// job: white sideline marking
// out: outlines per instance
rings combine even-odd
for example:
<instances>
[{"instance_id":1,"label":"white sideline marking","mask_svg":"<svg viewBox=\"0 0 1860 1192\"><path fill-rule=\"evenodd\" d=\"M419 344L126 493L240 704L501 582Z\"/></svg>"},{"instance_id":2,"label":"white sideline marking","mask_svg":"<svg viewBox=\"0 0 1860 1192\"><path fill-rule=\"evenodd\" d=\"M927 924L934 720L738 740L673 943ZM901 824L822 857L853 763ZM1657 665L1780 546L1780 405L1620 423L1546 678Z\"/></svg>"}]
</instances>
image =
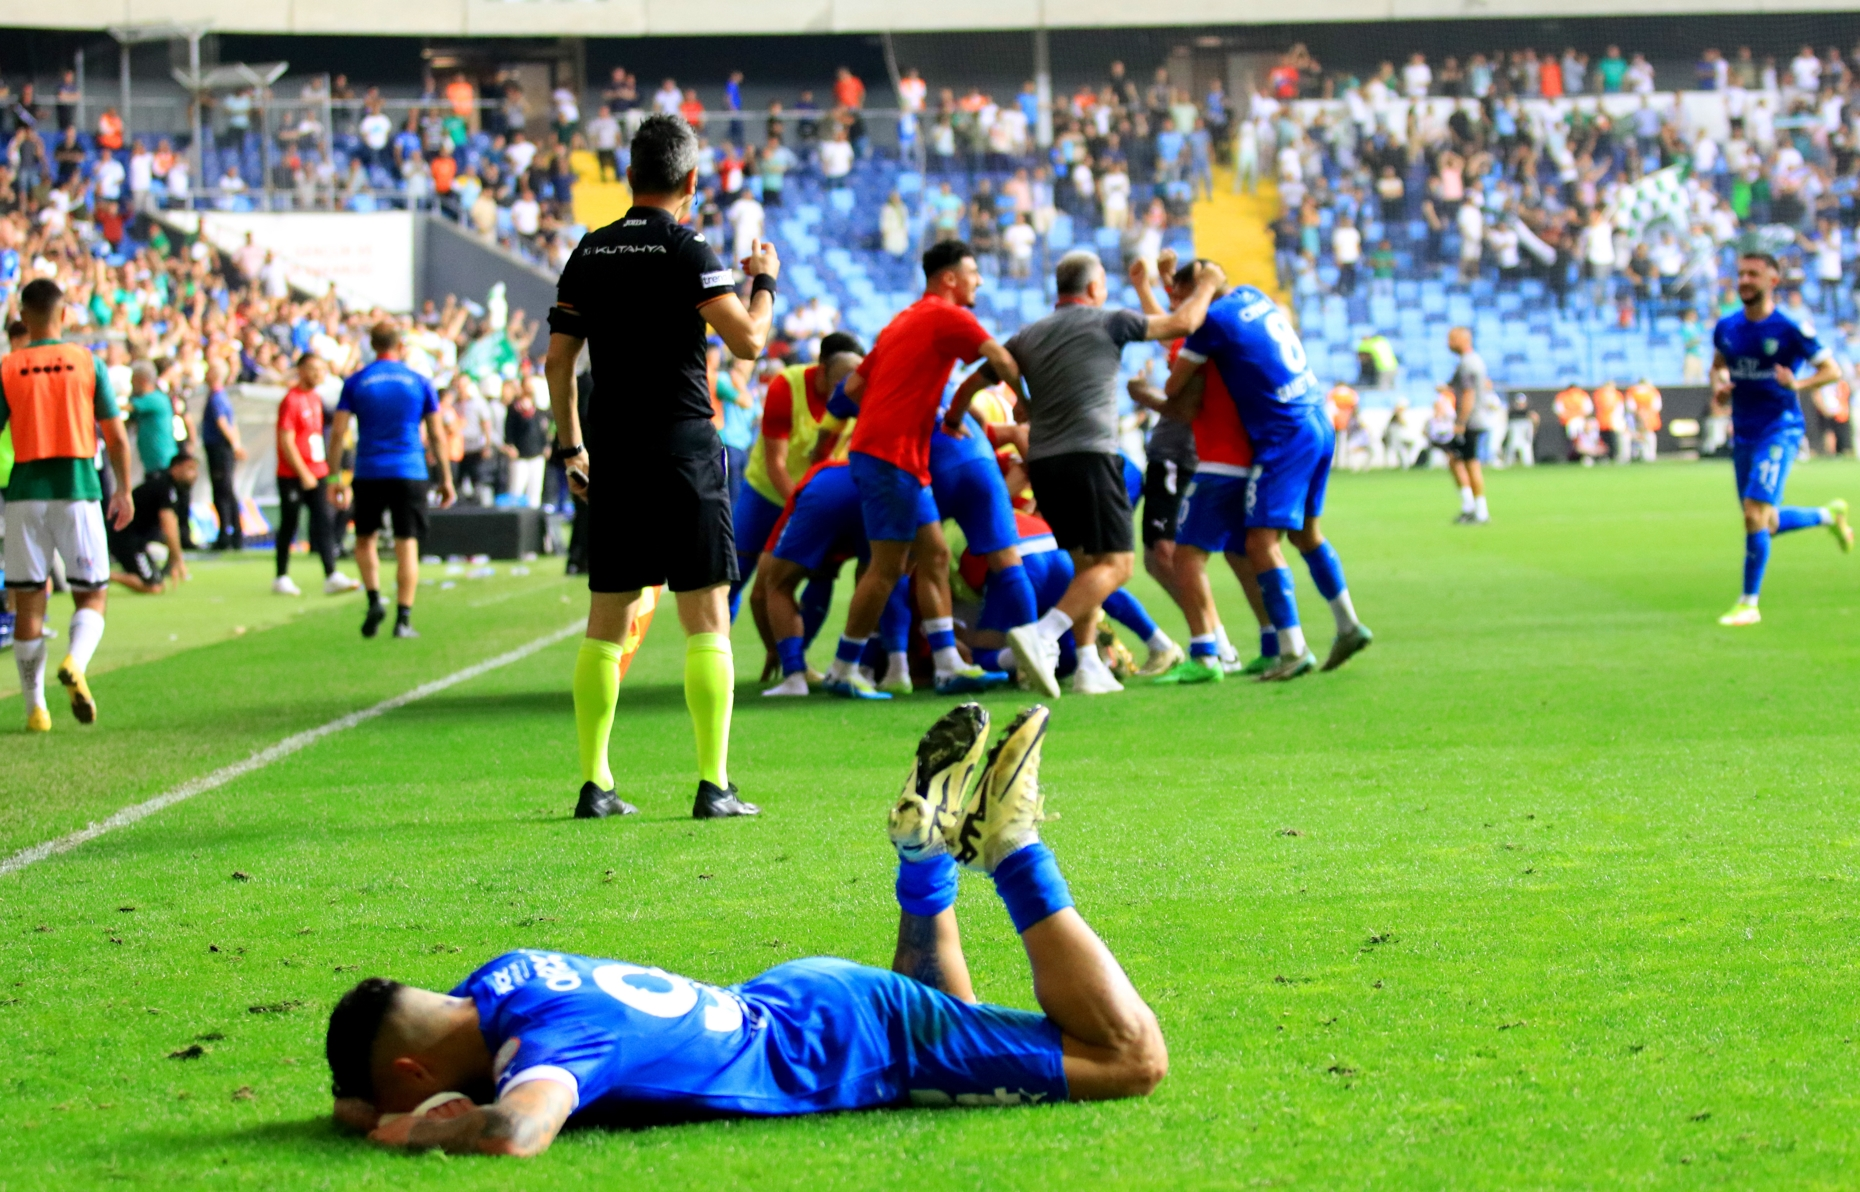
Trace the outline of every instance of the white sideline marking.
<instances>
[{"instance_id":1,"label":"white sideline marking","mask_svg":"<svg viewBox=\"0 0 1860 1192\"><path fill-rule=\"evenodd\" d=\"M59 838L23 849L0 861L0 876L10 874L55 855L65 853L110 831L133 824L168 807L214 789L289 756L330 735L343 731L456 685L521 660L585 630L586 620L580 620L514 649L360 710L284 739L244 759L187 782L146 801L123 809L106 819Z\"/></svg>"}]
</instances>

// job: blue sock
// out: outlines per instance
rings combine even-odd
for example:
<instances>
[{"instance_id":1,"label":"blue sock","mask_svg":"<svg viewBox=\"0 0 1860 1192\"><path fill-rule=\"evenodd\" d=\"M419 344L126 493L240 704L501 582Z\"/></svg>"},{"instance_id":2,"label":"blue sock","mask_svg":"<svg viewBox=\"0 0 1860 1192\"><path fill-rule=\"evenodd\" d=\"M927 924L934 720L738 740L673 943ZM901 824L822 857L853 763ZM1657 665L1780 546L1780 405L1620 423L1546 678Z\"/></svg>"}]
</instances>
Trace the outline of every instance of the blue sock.
<instances>
[{"instance_id":1,"label":"blue sock","mask_svg":"<svg viewBox=\"0 0 1860 1192\"><path fill-rule=\"evenodd\" d=\"M1260 633L1260 649L1262 657L1273 658L1279 656L1279 642L1276 630L1272 628L1261 628Z\"/></svg>"},{"instance_id":2,"label":"blue sock","mask_svg":"<svg viewBox=\"0 0 1860 1192\"><path fill-rule=\"evenodd\" d=\"M1038 615L1035 591L1023 565L1018 563L993 573L988 579L986 597L999 611L1001 620L1007 625L1015 627L1037 621Z\"/></svg>"},{"instance_id":3,"label":"blue sock","mask_svg":"<svg viewBox=\"0 0 1860 1192\"><path fill-rule=\"evenodd\" d=\"M1293 579L1289 568L1279 567L1259 574L1258 580L1268 615L1275 628L1291 628L1300 625L1296 604L1293 594Z\"/></svg>"},{"instance_id":4,"label":"blue sock","mask_svg":"<svg viewBox=\"0 0 1860 1192\"><path fill-rule=\"evenodd\" d=\"M1192 657L1204 659L1215 659L1218 655L1218 642L1213 634L1203 636L1191 637L1189 645L1189 652Z\"/></svg>"},{"instance_id":5,"label":"blue sock","mask_svg":"<svg viewBox=\"0 0 1860 1192\"><path fill-rule=\"evenodd\" d=\"M867 639L860 661L862 666L872 669L876 673L883 673L887 663L886 650L884 644L878 636Z\"/></svg>"},{"instance_id":6,"label":"blue sock","mask_svg":"<svg viewBox=\"0 0 1860 1192\"><path fill-rule=\"evenodd\" d=\"M986 670L1011 673L1016 669L1016 659L1011 649L1004 648L984 648L972 650L972 656L975 664Z\"/></svg>"},{"instance_id":7,"label":"blue sock","mask_svg":"<svg viewBox=\"0 0 1860 1192\"><path fill-rule=\"evenodd\" d=\"M1786 533L1805 528L1820 526L1824 524L1822 510L1817 507L1780 507L1778 511L1778 528L1775 533Z\"/></svg>"},{"instance_id":8,"label":"blue sock","mask_svg":"<svg viewBox=\"0 0 1860 1192\"><path fill-rule=\"evenodd\" d=\"M1744 582L1743 593L1748 598L1756 598L1759 594L1771 548L1771 535L1766 529L1747 533L1744 569Z\"/></svg>"},{"instance_id":9,"label":"blue sock","mask_svg":"<svg viewBox=\"0 0 1860 1192\"><path fill-rule=\"evenodd\" d=\"M1329 542L1325 541L1309 552L1305 552L1303 556L1314 584L1326 602L1334 599L1345 590L1345 581L1339 558Z\"/></svg>"},{"instance_id":10,"label":"blue sock","mask_svg":"<svg viewBox=\"0 0 1860 1192\"><path fill-rule=\"evenodd\" d=\"M804 638L807 644L811 645L820 632L831 606L834 586L832 579L808 578L798 603L803 618Z\"/></svg>"},{"instance_id":11,"label":"blue sock","mask_svg":"<svg viewBox=\"0 0 1860 1192\"><path fill-rule=\"evenodd\" d=\"M835 655L837 661L844 663L849 666L858 665L868 638L853 638L842 635L839 640Z\"/></svg>"},{"instance_id":12,"label":"blue sock","mask_svg":"<svg viewBox=\"0 0 1860 1192\"><path fill-rule=\"evenodd\" d=\"M805 644L803 638L798 636L780 639L777 643L777 650L784 676L802 672L806 669Z\"/></svg>"},{"instance_id":13,"label":"blue sock","mask_svg":"<svg viewBox=\"0 0 1860 1192\"><path fill-rule=\"evenodd\" d=\"M924 917L931 917L952 906L957 899L959 867L951 856L945 854L923 862L900 861L896 883L896 895L901 908L908 914Z\"/></svg>"},{"instance_id":14,"label":"blue sock","mask_svg":"<svg viewBox=\"0 0 1860 1192\"><path fill-rule=\"evenodd\" d=\"M1051 851L1043 842L1036 841L1012 853L996 866L993 875L997 891L1006 906L1017 932L1021 933L1061 910L1075 905Z\"/></svg>"},{"instance_id":15,"label":"blue sock","mask_svg":"<svg viewBox=\"0 0 1860 1192\"><path fill-rule=\"evenodd\" d=\"M909 586L901 581L894 588L881 615L879 632L885 651L892 653L905 652L908 647L912 613L909 598Z\"/></svg>"},{"instance_id":16,"label":"blue sock","mask_svg":"<svg viewBox=\"0 0 1860 1192\"><path fill-rule=\"evenodd\" d=\"M1108 596L1103 603L1103 612L1130 629L1145 643L1157 632L1157 625L1137 598L1122 587Z\"/></svg>"},{"instance_id":17,"label":"blue sock","mask_svg":"<svg viewBox=\"0 0 1860 1192\"><path fill-rule=\"evenodd\" d=\"M1072 630L1066 630L1058 640L1059 658L1054 677L1067 677L1076 671L1078 658L1075 638Z\"/></svg>"}]
</instances>

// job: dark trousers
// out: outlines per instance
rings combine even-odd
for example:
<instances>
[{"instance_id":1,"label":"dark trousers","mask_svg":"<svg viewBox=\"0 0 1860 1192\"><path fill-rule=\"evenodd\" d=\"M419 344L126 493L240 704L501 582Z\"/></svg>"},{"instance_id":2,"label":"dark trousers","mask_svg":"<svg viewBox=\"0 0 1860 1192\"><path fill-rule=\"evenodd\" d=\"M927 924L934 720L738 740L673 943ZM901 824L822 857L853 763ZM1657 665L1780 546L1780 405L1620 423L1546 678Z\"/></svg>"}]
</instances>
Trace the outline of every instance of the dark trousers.
<instances>
[{"instance_id":1,"label":"dark trousers","mask_svg":"<svg viewBox=\"0 0 1860 1192\"><path fill-rule=\"evenodd\" d=\"M338 563L330 510L325 491L325 483L320 477L315 487L306 492L293 477L279 477L280 506L279 521L276 533L276 559L277 575L286 576L289 570L289 552L296 534L300 510L308 510L310 546L321 556L326 576L335 572Z\"/></svg>"},{"instance_id":2,"label":"dark trousers","mask_svg":"<svg viewBox=\"0 0 1860 1192\"><path fill-rule=\"evenodd\" d=\"M231 445L208 443L206 449L209 477L213 502L220 528L213 549L227 549L242 550L244 546L243 532L234 482L236 463Z\"/></svg>"}]
</instances>

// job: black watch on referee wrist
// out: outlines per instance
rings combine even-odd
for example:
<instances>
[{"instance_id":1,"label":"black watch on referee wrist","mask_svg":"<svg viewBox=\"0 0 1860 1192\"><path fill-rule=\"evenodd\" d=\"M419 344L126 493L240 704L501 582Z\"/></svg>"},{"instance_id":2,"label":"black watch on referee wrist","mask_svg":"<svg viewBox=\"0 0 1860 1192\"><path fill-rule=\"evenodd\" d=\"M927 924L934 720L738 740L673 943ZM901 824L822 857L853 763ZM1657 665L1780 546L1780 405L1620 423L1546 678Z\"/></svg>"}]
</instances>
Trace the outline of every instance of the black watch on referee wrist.
<instances>
[{"instance_id":1,"label":"black watch on referee wrist","mask_svg":"<svg viewBox=\"0 0 1860 1192\"><path fill-rule=\"evenodd\" d=\"M585 454L585 446L578 444L571 446L565 446L557 444L554 448L551 455L551 462L555 464L562 464L578 456Z\"/></svg>"}]
</instances>

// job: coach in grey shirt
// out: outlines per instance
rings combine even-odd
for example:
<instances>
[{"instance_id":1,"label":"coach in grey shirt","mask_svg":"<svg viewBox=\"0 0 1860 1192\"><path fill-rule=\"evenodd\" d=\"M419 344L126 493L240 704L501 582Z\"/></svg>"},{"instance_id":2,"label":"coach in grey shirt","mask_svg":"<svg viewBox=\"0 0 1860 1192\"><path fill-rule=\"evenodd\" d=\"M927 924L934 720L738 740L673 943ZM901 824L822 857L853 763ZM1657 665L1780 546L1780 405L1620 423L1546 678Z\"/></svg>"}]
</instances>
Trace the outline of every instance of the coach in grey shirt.
<instances>
[{"instance_id":1,"label":"coach in grey shirt","mask_svg":"<svg viewBox=\"0 0 1860 1192\"><path fill-rule=\"evenodd\" d=\"M1071 628L1080 659L1073 690L1091 694L1121 690L1093 646L1101 602L1130 578L1134 565L1133 518L1117 446L1118 384L1122 348L1130 342L1184 337L1198 328L1224 279L1218 267L1203 268L1193 294L1172 313L1152 315L1104 307L1109 288L1102 262L1091 252L1075 251L1063 257L1056 268L1056 311L1022 328L1004 345L1022 370L1029 432L1028 472L1042 516L1052 528L1058 545L1074 554L1076 576L1058 604L1038 624L1040 657L1029 659L1021 641L1010 638L1024 675L1049 695L1058 693L1050 669L1057 664L1058 638ZM946 433L958 436L972 394L995 380L986 367L963 381L943 422Z\"/></svg>"},{"instance_id":2,"label":"coach in grey shirt","mask_svg":"<svg viewBox=\"0 0 1860 1192\"><path fill-rule=\"evenodd\" d=\"M1455 436L1448 448L1449 460L1462 505L1456 524L1485 524L1488 516L1480 455L1484 439L1492 429L1489 397L1492 387L1485 362L1474 349L1471 328L1460 326L1449 330L1448 347L1460 358L1456 370L1441 392L1453 402L1455 409Z\"/></svg>"}]
</instances>

